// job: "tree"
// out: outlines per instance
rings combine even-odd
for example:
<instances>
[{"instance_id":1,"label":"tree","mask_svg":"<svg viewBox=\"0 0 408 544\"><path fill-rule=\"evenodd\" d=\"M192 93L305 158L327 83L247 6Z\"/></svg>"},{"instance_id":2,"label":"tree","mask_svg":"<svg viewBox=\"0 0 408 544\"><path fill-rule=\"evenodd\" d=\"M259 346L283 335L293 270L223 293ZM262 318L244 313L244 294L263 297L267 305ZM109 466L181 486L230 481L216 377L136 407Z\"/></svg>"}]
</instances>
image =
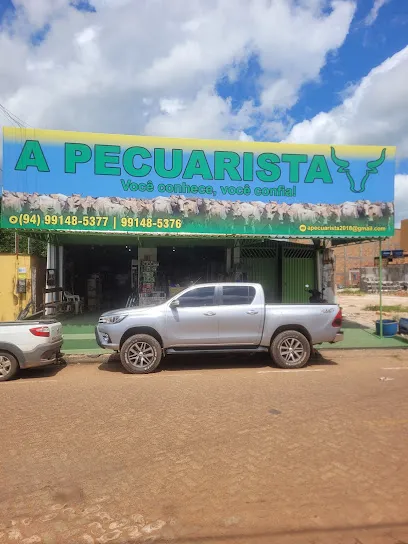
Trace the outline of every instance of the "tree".
<instances>
[{"instance_id":1,"label":"tree","mask_svg":"<svg viewBox=\"0 0 408 544\"><path fill-rule=\"evenodd\" d=\"M47 253L47 244L45 236L43 233L18 233L18 253L27 253L30 248L30 254L36 255L42 257L46 257ZM16 249L16 232L9 229L0 229L0 253L15 253ZM1 210L0 212L0 221L1 219Z\"/></svg>"}]
</instances>

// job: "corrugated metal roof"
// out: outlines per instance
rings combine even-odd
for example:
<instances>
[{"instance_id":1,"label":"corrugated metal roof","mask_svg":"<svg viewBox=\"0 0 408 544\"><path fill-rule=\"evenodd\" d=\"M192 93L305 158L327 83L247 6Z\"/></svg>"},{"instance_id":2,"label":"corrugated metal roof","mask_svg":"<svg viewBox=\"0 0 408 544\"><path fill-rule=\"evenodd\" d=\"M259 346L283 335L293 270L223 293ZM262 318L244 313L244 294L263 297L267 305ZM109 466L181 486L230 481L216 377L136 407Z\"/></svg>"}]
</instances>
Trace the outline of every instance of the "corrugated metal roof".
<instances>
[{"instance_id":1,"label":"corrugated metal roof","mask_svg":"<svg viewBox=\"0 0 408 544\"><path fill-rule=\"evenodd\" d=\"M213 238L234 238L238 239L243 238L252 238L250 239L261 238L274 240L289 239L311 239L358 240L373 240L386 239L390 237L377 236L368 238L363 238L351 235L346 238L337 237L332 235L326 235L314 236L297 234L289 235L246 234L227 234L209 233L203 234L175 232L146 232L142 233L130 231L93 231L85 230L65 231L59 230L55 231L34 229L32 232L28 229L22 229L21 233L39 234L60 235L86 235L95 236L99 235L121 236L152 237L175 237L204 238L208 237ZM18 231L21 229L15 229Z\"/></svg>"},{"instance_id":2,"label":"corrugated metal roof","mask_svg":"<svg viewBox=\"0 0 408 544\"><path fill-rule=\"evenodd\" d=\"M350 236L346 238L342 238L329 235L323 235L314 237L299 235L288 235L242 234L216 234L210 233L206 234L188 233L144 233L108 231L101 232L85 231L80 230L72 231L57 231L39 230L31 231L24 229L24 234L29 234L33 238L37 237L44 240L44 238L51 240L68 242L73 244L78 241L78 234L81 238L81 243L85 242L82 238L95 239L103 237L103 242L107 245L109 245L107 238L116 240L123 239L124 243L126 239L133 239L137 238L139 242L144 239L180 239L201 240L205 239L233 241L246 240L261 240L282 241L286 240L297 241L303 240L312 242L314 240L330 240L333 247L345 245L376 241L387 239L387 237L375 237L365 238Z\"/></svg>"}]
</instances>

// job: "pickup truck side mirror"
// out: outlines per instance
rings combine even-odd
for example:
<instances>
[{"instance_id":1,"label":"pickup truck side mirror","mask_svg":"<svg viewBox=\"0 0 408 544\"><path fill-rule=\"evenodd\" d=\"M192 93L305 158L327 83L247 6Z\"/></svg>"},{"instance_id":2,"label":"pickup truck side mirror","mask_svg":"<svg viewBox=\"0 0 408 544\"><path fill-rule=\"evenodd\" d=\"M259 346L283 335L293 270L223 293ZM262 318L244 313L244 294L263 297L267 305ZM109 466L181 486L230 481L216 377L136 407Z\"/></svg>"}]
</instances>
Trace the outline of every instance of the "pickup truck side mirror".
<instances>
[{"instance_id":1,"label":"pickup truck side mirror","mask_svg":"<svg viewBox=\"0 0 408 544\"><path fill-rule=\"evenodd\" d=\"M170 304L170 308L176 308L180 306L180 302L177 298L176 300L173 300Z\"/></svg>"}]
</instances>

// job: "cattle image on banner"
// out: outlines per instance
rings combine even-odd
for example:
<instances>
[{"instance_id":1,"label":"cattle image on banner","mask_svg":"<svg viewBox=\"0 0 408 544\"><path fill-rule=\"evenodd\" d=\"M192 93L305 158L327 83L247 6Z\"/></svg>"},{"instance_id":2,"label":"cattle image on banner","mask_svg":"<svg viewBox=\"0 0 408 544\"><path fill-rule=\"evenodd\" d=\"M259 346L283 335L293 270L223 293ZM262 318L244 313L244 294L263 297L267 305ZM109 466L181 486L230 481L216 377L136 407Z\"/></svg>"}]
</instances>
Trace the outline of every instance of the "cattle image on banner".
<instances>
[{"instance_id":1,"label":"cattle image on banner","mask_svg":"<svg viewBox=\"0 0 408 544\"><path fill-rule=\"evenodd\" d=\"M221 235L321 237L388 237L394 233L394 191L395 147L385 146L306 145L282 143L196 140L28 129L3 128L3 185L1 226L5 228L38 230L210 235Z\"/></svg>"}]
</instances>

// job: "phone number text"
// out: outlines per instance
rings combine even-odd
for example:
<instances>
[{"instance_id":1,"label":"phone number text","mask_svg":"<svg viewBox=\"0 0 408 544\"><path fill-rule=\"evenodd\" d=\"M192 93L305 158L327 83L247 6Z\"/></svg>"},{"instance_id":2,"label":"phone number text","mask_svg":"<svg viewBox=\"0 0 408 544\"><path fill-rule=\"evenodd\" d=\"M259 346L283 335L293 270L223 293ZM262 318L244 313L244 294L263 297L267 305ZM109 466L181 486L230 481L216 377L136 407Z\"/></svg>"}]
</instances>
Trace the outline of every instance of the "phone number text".
<instances>
[{"instance_id":1,"label":"phone number text","mask_svg":"<svg viewBox=\"0 0 408 544\"><path fill-rule=\"evenodd\" d=\"M137 228L141 227L146 228L150 228L155 227L160 229L164 228L165 229L172 228L180 229L182 226L182 219L172 219L164 218L166 219L157 218L159 219L145 218L121 218L120 223L121 227L126 228Z\"/></svg>"},{"instance_id":2,"label":"phone number text","mask_svg":"<svg viewBox=\"0 0 408 544\"><path fill-rule=\"evenodd\" d=\"M42 227L40 226L53 226L92 227L111 228L112 230L121 229L135 229L142 228L150 229L154 228L161 229L182 229L182 219L154 218L156 219L146 217L138 218L124 217L120 218L104 216L85 216L79 217L72 215L44 215L23 213L25 214L13 215L9 217L9 222L13 225Z\"/></svg>"}]
</instances>

